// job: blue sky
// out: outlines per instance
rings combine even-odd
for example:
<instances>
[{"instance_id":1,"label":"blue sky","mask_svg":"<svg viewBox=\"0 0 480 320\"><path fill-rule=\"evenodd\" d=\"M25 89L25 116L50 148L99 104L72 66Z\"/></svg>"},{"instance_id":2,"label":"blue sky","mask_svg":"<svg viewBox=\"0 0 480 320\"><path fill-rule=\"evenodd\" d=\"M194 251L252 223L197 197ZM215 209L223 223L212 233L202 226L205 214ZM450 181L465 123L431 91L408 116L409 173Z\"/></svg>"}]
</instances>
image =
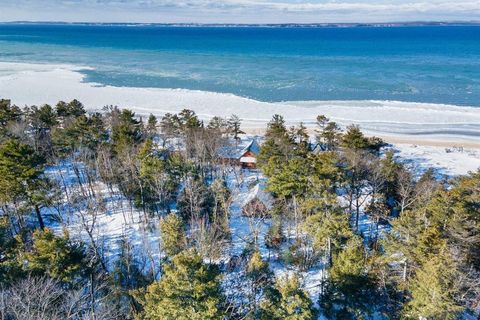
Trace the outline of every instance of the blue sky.
<instances>
[{"instance_id":1,"label":"blue sky","mask_svg":"<svg viewBox=\"0 0 480 320\"><path fill-rule=\"evenodd\" d=\"M300 0L0 0L0 21L14 21L18 20L39 21L126 22L156 22L163 23L188 22L211 23L312 23L335 22L364 22L425 21L480 21L480 0L308 0L304 1Z\"/></svg>"}]
</instances>

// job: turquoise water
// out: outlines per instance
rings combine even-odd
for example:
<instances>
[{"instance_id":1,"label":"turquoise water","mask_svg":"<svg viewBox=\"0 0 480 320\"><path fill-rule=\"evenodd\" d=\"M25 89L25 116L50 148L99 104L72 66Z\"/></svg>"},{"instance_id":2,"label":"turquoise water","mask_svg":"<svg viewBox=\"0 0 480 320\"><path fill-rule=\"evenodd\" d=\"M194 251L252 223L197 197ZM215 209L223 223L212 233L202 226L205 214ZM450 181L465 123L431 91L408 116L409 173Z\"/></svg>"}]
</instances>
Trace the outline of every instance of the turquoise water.
<instances>
[{"instance_id":1,"label":"turquoise water","mask_svg":"<svg viewBox=\"0 0 480 320\"><path fill-rule=\"evenodd\" d=\"M264 101L309 100L391 100L480 106L480 26L358 27L350 28L282 28L240 27L193 27L66 25L5 25L0 25L0 61L47 63L64 63L93 67L81 71L87 76L86 81L115 86L181 88L229 93Z\"/></svg>"}]
</instances>

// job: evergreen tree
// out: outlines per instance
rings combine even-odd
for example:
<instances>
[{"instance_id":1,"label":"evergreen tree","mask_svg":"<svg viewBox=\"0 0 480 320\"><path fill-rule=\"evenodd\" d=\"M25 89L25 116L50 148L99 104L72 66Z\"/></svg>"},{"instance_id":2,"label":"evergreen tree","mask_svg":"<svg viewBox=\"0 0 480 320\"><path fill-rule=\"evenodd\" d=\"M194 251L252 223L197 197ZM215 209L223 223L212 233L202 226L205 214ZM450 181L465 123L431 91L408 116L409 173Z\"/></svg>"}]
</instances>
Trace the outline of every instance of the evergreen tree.
<instances>
[{"instance_id":1,"label":"evergreen tree","mask_svg":"<svg viewBox=\"0 0 480 320\"><path fill-rule=\"evenodd\" d=\"M112 131L111 135L112 141L116 151L118 152L130 146L133 146L142 141L142 127L140 122L135 117L135 113L127 109L123 109L118 115L118 119L114 119L114 123L112 125Z\"/></svg>"},{"instance_id":2,"label":"evergreen tree","mask_svg":"<svg viewBox=\"0 0 480 320\"><path fill-rule=\"evenodd\" d=\"M262 303L260 319L271 320L312 320L316 318L316 311L313 307L312 302L307 293L300 286L299 278L295 276L285 276L285 277L277 279L274 290L272 290L266 300Z\"/></svg>"},{"instance_id":3,"label":"evergreen tree","mask_svg":"<svg viewBox=\"0 0 480 320\"><path fill-rule=\"evenodd\" d=\"M177 202L177 206L180 215L184 221L188 222L192 220L197 220L201 218L211 218L212 209L215 203L214 197L211 191L201 180L198 179L188 178L185 187L179 197Z\"/></svg>"},{"instance_id":4,"label":"evergreen tree","mask_svg":"<svg viewBox=\"0 0 480 320\"><path fill-rule=\"evenodd\" d=\"M146 128L146 132L149 138L153 138L154 136L157 132L158 121L156 117L152 114L150 114L148 119L147 122Z\"/></svg>"},{"instance_id":5,"label":"evergreen tree","mask_svg":"<svg viewBox=\"0 0 480 320\"><path fill-rule=\"evenodd\" d=\"M20 142L15 139L9 139L0 145L0 202L7 204L11 202L18 202L22 200L27 200L30 204L34 206L41 229L44 225L43 220L40 214L39 203L41 191L42 182L45 182L45 179L41 178L43 171L43 167L45 160L40 156L29 146Z\"/></svg>"},{"instance_id":6,"label":"evergreen tree","mask_svg":"<svg viewBox=\"0 0 480 320\"><path fill-rule=\"evenodd\" d=\"M206 128L222 135L226 133L228 130L228 125L227 120L226 120L223 118L216 116L212 118L211 118Z\"/></svg>"},{"instance_id":7,"label":"evergreen tree","mask_svg":"<svg viewBox=\"0 0 480 320\"><path fill-rule=\"evenodd\" d=\"M59 156L67 156L76 151L84 149L92 153L97 150L101 143L105 142L107 139L107 134L102 117L98 112L90 116L82 115L76 117L70 124L64 124L63 128L56 128L52 133L52 138L55 150Z\"/></svg>"},{"instance_id":8,"label":"evergreen tree","mask_svg":"<svg viewBox=\"0 0 480 320\"><path fill-rule=\"evenodd\" d=\"M267 183L267 188L276 195L281 198L292 202L295 228L298 235L298 226L300 222L300 214L298 206L298 198L305 195L309 186L309 182L308 178L310 174L309 162L303 158L294 158L281 167L275 174L271 176Z\"/></svg>"},{"instance_id":9,"label":"evergreen tree","mask_svg":"<svg viewBox=\"0 0 480 320\"><path fill-rule=\"evenodd\" d=\"M439 254L433 256L425 262L423 266L417 271L412 283L411 292L411 300L406 304L404 314L407 319L458 319L459 314L465 309L456 299L459 296L458 287L455 283L457 269L452 259L444 248Z\"/></svg>"},{"instance_id":10,"label":"evergreen tree","mask_svg":"<svg viewBox=\"0 0 480 320\"><path fill-rule=\"evenodd\" d=\"M346 148L353 150L359 150L368 148L369 144L368 145L368 140L363 134L358 126L352 125L348 127L347 128L347 132L343 135L342 142L343 146Z\"/></svg>"},{"instance_id":11,"label":"evergreen tree","mask_svg":"<svg viewBox=\"0 0 480 320\"><path fill-rule=\"evenodd\" d=\"M82 245L74 243L68 238L68 234L62 237L56 236L49 228L43 230L37 229L33 234L33 240L32 251L26 254L26 259L28 263L26 267L29 272L38 275L42 275L46 274L51 277L63 282L69 283L73 283L77 276L81 276L84 271L85 259L85 253Z\"/></svg>"},{"instance_id":12,"label":"evergreen tree","mask_svg":"<svg viewBox=\"0 0 480 320\"><path fill-rule=\"evenodd\" d=\"M20 121L22 115L22 111L16 106L12 106L10 100L0 99L0 142L1 144L4 137L2 136L6 134L7 127L9 124L14 123Z\"/></svg>"},{"instance_id":13,"label":"evergreen tree","mask_svg":"<svg viewBox=\"0 0 480 320\"><path fill-rule=\"evenodd\" d=\"M161 220L160 224L161 236L161 249L165 252L167 256L172 257L182 251L186 248L186 237L183 222L177 215L172 213L168 215L168 216Z\"/></svg>"},{"instance_id":14,"label":"evergreen tree","mask_svg":"<svg viewBox=\"0 0 480 320\"><path fill-rule=\"evenodd\" d=\"M373 313L376 291L367 269L364 246L360 237L355 236L348 241L344 249L334 256L333 263L329 271L329 277L326 289L321 298L320 302L324 309L325 313L329 318L336 319L363 319Z\"/></svg>"},{"instance_id":15,"label":"evergreen tree","mask_svg":"<svg viewBox=\"0 0 480 320\"><path fill-rule=\"evenodd\" d=\"M136 290L149 284L152 280L147 278L140 269L140 264L135 257L133 250L132 245L127 238L122 238L120 246L121 251L118 258L114 264L113 269L109 275L112 289L111 303L115 305L117 309L123 317L128 319L132 315L138 313L140 310L140 305L136 302L132 293Z\"/></svg>"},{"instance_id":16,"label":"evergreen tree","mask_svg":"<svg viewBox=\"0 0 480 320\"><path fill-rule=\"evenodd\" d=\"M311 239L312 248L317 252L321 254L323 253L329 263L331 263L332 255L338 251L341 247L353 235L349 225L348 216L338 211L333 210L329 212L320 212L307 217L305 221L302 225L302 229L308 234Z\"/></svg>"},{"instance_id":17,"label":"evergreen tree","mask_svg":"<svg viewBox=\"0 0 480 320\"><path fill-rule=\"evenodd\" d=\"M237 115L233 114L233 116L232 114L228 120L227 119L228 130L235 140L240 140L239 134L240 135L246 133L242 131L241 128L241 120Z\"/></svg>"},{"instance_id":18,"label":"evergreen tree","mask_svg":"<svg viewBox=\"0 0 480 320\"><path fill-rule=\"evenodd\" d=\"M152 320L186 320L223 319L223 296L220 284L220 272L215 266L204 264L201 257L194 250L186 250L173 257L172 262L168 264L164 267L164 272L160 280L149 286L142 302L144 309L141 319Z\"/></svg>"},{"instance_id":19,"label":"evergreen tree","mask_svg":"<svg viewBox=\"0 0 480 320\"><path fill-rule=\"evenodd\" d=\"M263 260L259 251L255 250L251 256L246 267L246 277L249 289L248 299L249 301L248 308L249 310L247 318L252 319L257 319L259 315L259 303L267 292L272 289L273 281L273 274L270 270L267 262Z\"/></svg>"},{"instance_id":20,"label":"evergreen tree","mask_svg":"<svg viewBox=\"0 0 480 320\"><path fill-rule=\"evenodd\" d=\"M285 125L285 121L283 117L279 115L274 115L268 125L265 136L266 140L263 145L258 156L258 164L262 170L264 165L277 163L277 166L286 161L294 154L293 152L295 144ZM276 158L272 161L269 161L274 158Z\"/></svg>"},{"instance_id":21,"label":"evergreen tree","mask_svg":"<svg viewBox=\"0 0 480 320\"><path fill-rule=\"evenodd\" d=\"M62 101L58 102L56 106L56 115L62 119L65 119L69 117L77 118L86 114L83 104L79 101L75 99L70 102L66 103Z\"/></svg>"},{"instance_id":22,"label":"evergreen tree","mask_svg":"<svg viewBox=\"0 0 480 320\"><path fill-rule=\"evenodd\" d=\"M335 151L340 144L341 138L341 129L335 122L331 122L328 118L323 115L319 115L317 118L317 124L318 128L316 131L316 137L317 143L321 144L324 150L331 151Z\"/></svg>"},{"instance_id":23,"label":"evergreen tree","mask_svg":"<svg viewBox=\"0 0 480 320\"><path fill-rule=\"evenodd\" d=\"M188 132L188 130L196 129L202 127L202 123L197 116L194 111L187 109L183 109L178 115L178 120L180 124L180 127L184 133Z\"/></svg>"},{"instance_id":24,"label":"evergreen tree","mask_svg":"<svg viewBox=\"0 0 480 320\"><path fill-rule=\"evenodd\" d=\"M23 275L23 269L22 271L23 262L19 250L21 237L14 237L8 220L6 217L0 217L0 253L1 251L0 260L0 283L4 284L7 286Z\"/></svg>"}]
</instances>

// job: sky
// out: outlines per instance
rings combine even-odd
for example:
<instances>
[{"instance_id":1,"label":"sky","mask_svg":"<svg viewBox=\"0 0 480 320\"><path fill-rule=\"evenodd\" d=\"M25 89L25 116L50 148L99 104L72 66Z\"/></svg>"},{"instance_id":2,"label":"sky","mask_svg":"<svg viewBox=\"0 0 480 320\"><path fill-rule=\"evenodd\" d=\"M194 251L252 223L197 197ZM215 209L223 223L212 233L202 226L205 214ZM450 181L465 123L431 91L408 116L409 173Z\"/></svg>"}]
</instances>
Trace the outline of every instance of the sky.
<instances>
[{"instance_id":1,"label":"sky","mask_svg":"<svg viewBox=\"0 0 480 320\"><path fill-rule=\"evenodd\" d=\"M0 0L0 21L54 21L77 22L118 22L173 23L300 23L367 22L439 21L480 21L480 0L308 0L304 1L300 0Z\"/></svg>"}]
</instances>

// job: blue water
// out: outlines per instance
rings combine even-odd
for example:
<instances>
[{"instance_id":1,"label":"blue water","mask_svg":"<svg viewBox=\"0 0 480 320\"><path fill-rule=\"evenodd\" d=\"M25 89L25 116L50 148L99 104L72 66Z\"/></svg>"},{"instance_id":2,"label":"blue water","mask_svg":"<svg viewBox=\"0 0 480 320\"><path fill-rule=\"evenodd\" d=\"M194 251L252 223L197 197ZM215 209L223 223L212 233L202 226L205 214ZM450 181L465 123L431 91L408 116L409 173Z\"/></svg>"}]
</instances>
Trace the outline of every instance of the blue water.
<instances>
[{"instance_id":1,"label":"blue water","mask_svg":"<svg viewBox=\"0 0 480 320\"><path fill-rule=\"evenodd\" d=\"M231 93L264 101L309 100L392 100L480 106L480 26L365 27L343 28L176 27L145 26L41 25L0 25L0 61L48 63L65 63L93 67L95 70L83 70L87 81L116 86L182 88Z\"/></svg>"}]
</instances>

